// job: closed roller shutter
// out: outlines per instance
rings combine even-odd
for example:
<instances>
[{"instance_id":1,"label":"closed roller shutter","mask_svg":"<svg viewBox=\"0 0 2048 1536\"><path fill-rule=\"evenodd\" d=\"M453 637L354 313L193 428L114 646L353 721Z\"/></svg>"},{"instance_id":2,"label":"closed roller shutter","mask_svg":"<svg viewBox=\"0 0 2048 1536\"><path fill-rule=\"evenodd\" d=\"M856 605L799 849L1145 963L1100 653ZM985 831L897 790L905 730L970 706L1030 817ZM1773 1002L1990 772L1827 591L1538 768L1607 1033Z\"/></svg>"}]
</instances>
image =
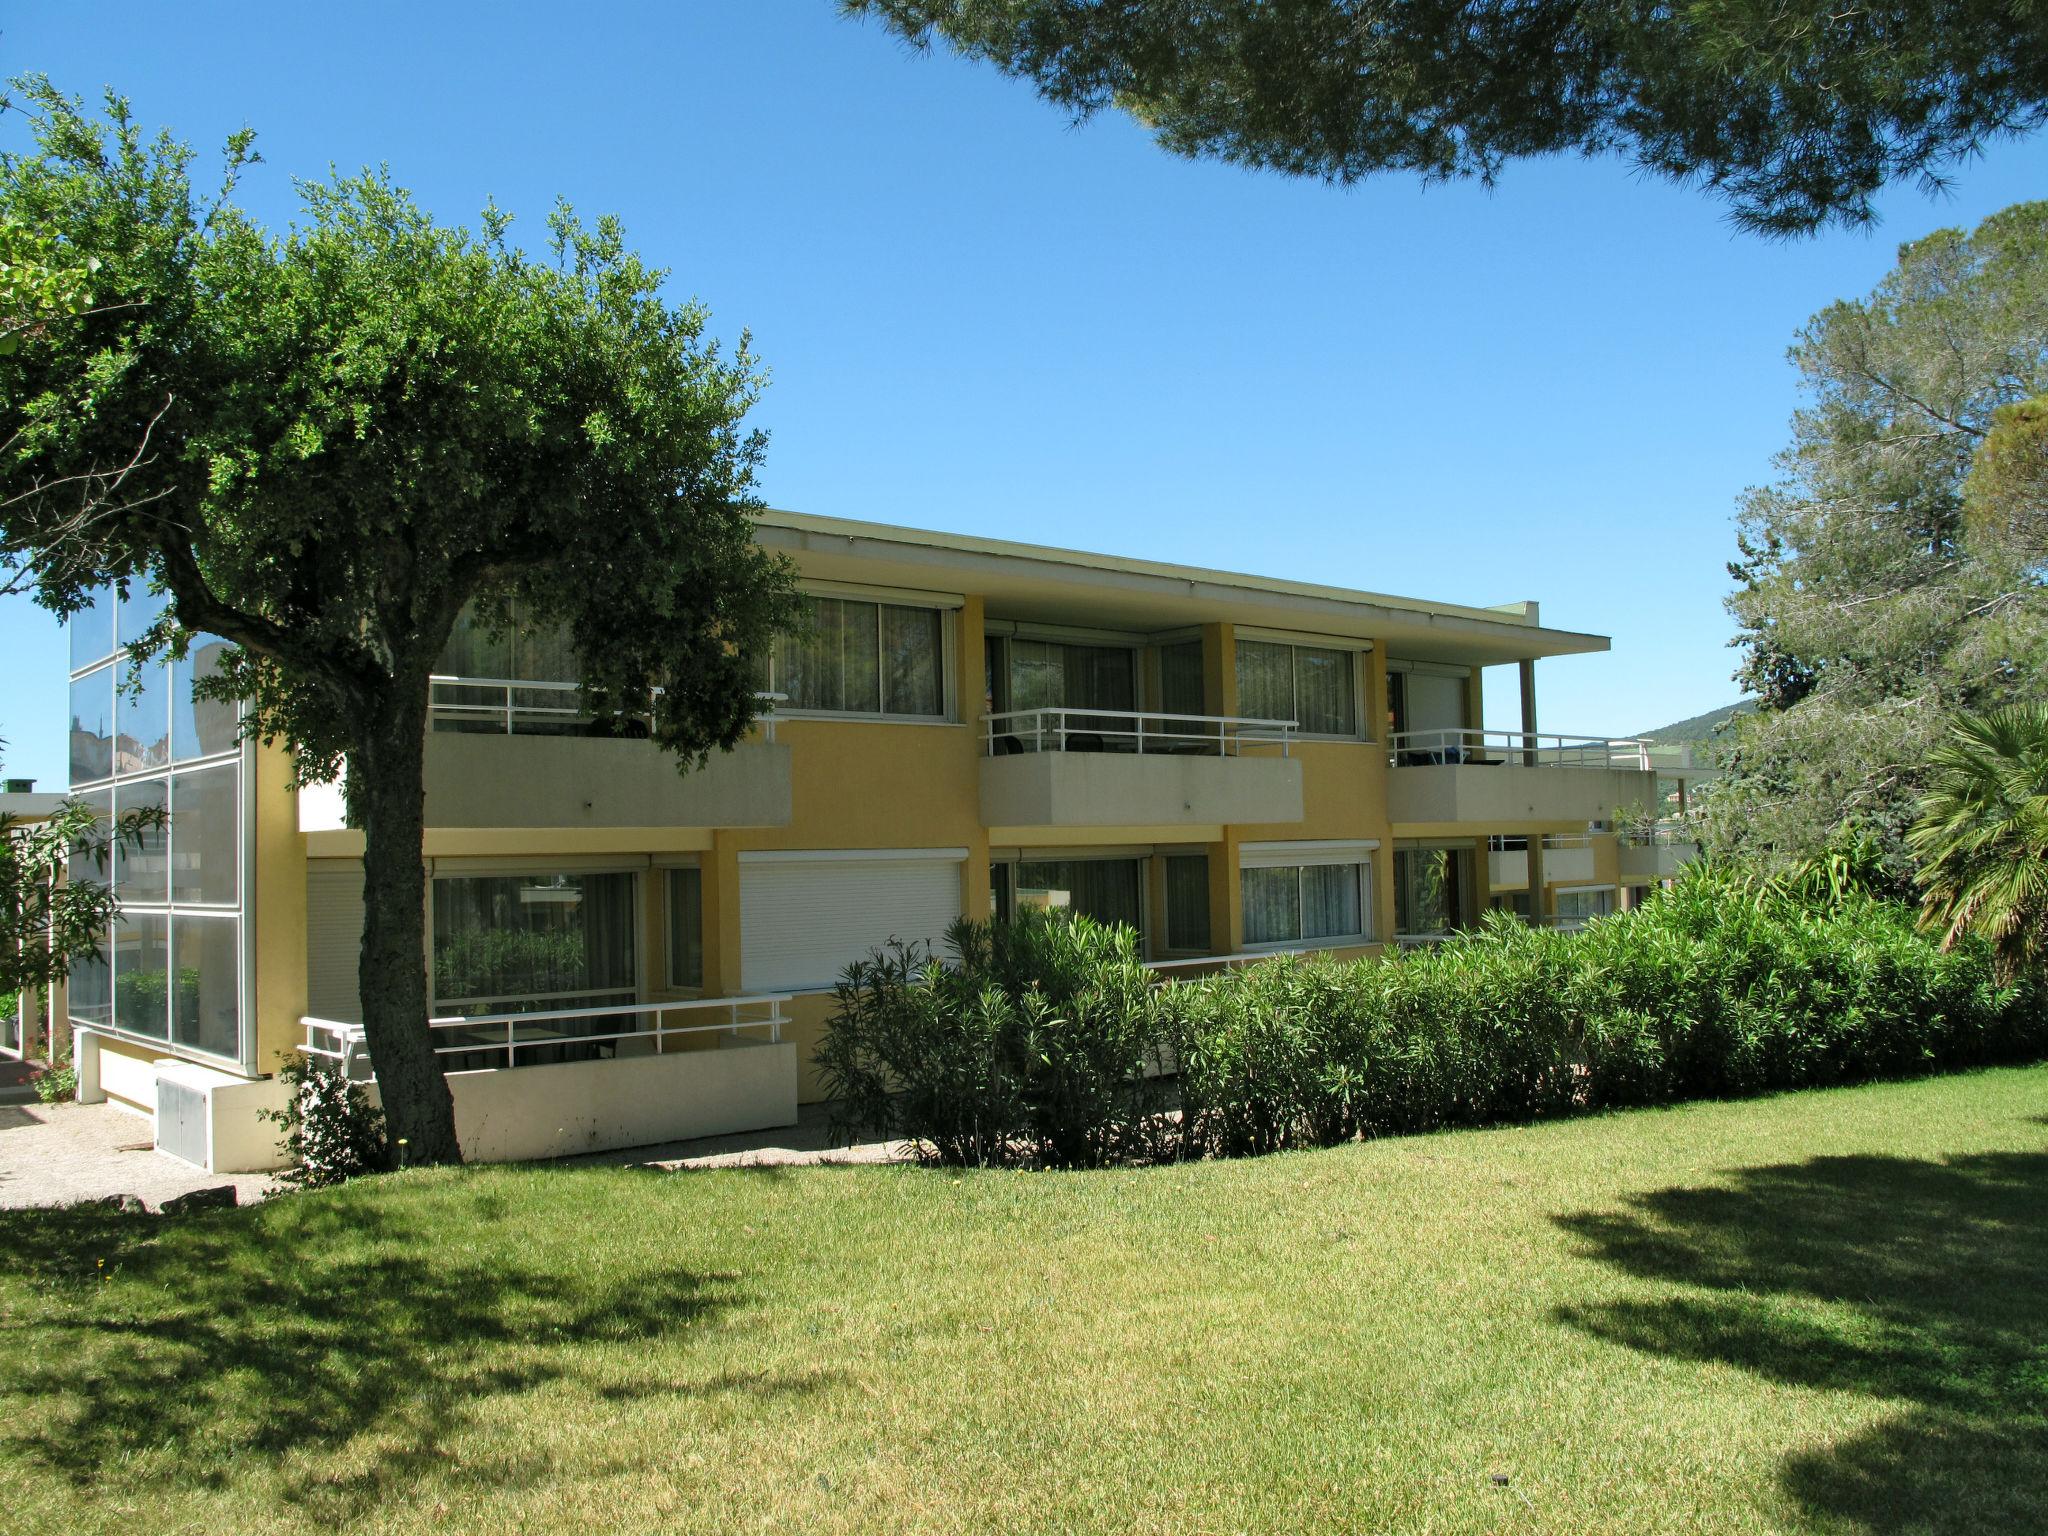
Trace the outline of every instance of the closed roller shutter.
<instances>
[{"instance_id":1,"label":"closed roller shutter","mask_svg":"<svg viewBox=\"0 0 2048 1536\"><path fill-rule=\"evenodd\" d=\"M941 954L945 931L961 916L964 848L839 856L812 854L742 855L740 865L743 992L791 991L829 987L847 965L893 939L926 943Z\"/></svg>"},{"instance_id":2,"label":"closed roller shutter","mask_svg":"<svg viewBox=\"0 0 2048 1536\"><path fill-rule=\"evenodd\" d=\"M310 865L307 878L308 1011L311 1016L341 1022L361 1022L358 973L364 916L362 871L359 863L332 863Z\"/></svg>"}]
</instances>

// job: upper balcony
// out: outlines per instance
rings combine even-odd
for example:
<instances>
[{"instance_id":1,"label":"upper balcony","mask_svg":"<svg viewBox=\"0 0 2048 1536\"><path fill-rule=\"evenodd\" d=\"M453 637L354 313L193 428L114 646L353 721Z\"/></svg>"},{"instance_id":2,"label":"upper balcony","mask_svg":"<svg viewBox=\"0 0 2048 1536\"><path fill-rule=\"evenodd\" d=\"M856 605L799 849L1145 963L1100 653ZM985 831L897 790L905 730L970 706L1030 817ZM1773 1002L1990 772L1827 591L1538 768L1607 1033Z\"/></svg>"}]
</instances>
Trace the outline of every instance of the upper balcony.
<instances>
[{"instance_id":1,"label":"upper balcony","mask_svg":"<svg viewBox=\"0 0 2048 1536\"><path fill-rule=\"evenodd\" d=\"M1398 825L1470 823L1474 826L1608 821L1628 812L1652 813L1658 773L1672 771L1659 763L1648 744L1637 740L1469 729L1403 731L1390 737L1389 818Z\"/></svg>"},{"instance_id":2,"label":"upper balcony","mask_svg":"<svg viewBox=\"0 0 2048 1536\"><path fill-rule=\"evenodd\" d=\"M985 721L980 796L984 826L1179 826L1288 823L1304 819L1302 765L1290 752L1296 729L1294 721L1094 709L1045 708L990 714Z\"/></svg>"},{"instance_id":3,"label":"upper balcony","mask_svg":"<svg viewBox=\"0 0 2048 1536\"><path fill-rule=\"evenodd\" d=\"M1675 877L1682 865L1699 857L1698 833L1686 823L1664 824L1623 832L1618 852L1620 875L1627 881L1661 880Z\"/></svg>"},{"instance_id":4,"label":"upper balcony","mask_svg":"<svg viewBox=\"0 0 2048 1536\"><path fill-rule=\"evenodd\" d=\"M650 747L645 722L599 722L582 712L575 684L509 679L443 676L432 679L424 777L426 824L431 828L679 827L720 828L782 826L792 819L790 748L775 741L773 715L763 717L759 734L728 753L714 751L703 767L684 775L673 756Z\"/></svg>"}]
</instances>

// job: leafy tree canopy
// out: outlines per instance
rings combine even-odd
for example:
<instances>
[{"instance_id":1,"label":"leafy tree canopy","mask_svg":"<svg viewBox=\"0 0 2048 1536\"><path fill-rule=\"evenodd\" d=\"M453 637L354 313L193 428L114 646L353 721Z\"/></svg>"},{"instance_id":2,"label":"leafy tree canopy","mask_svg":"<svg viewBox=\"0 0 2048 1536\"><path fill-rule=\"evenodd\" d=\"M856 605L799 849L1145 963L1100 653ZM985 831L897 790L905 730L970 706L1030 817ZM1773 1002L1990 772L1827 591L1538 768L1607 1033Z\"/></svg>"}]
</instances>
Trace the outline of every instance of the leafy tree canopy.
<instances>
[{"instance_id":1,"label":"leafy tree canopy","mask_svg":"<svg viewBox=\"0 0 2048 1536\"><path fill-rule=\"evenodd\" d=\"M146 139L118 98L97 119L38 78L17 83L35 134L34 152L0 158L0 219L43 232L75 263L94 260L91 307L40 328L0 375L0 571L59 615L78 610L105 581L166 588L171 612L138 649L172 648L205 631L235 644L211 688L245 703L247 731L291 748L303 778L331 778L346 758L351 805L365 833L366 931L360 977L365 1026L393 1132L416 1161L456 1157L452 1112L426 1033L421 786L430 673L466 603L507 622L514 609L569 634L592 714L642 718L684 769L741 739L755 711L754 660L795 611L790 573L755 545L753 480L765 440L743 424L763 378L744 341L730 356L707 338L705 309L663 299L664 276L627 249L617 223L556 211L544 260L513 244L507 215L487 209L479 233L438 225L381 172L301 185L301 220L281 238L262 230L231 199L254 154L246 135L229 143L221 193L195 194L190 151L167 136Z\"/></svg>"},{"instance_id":2,"label":"leafy tree canopy","mask_svg":"<svg viewBox=\"0 0 2048 1536\"><path fill-rule=\"evenodd\" d=\"M1736 725L1732 774L1710 796L1710 828L1721 851L1774 858L1818 854L1855 822L1876 839L1902 883L1913 867L1905 844L1930 755L1953 715L2048 698L2048 633L2041 433L2048 379L2048 201L2007 208L1970 232L1944 230L1902 247L1898 265L1868 298L1834 304L1810 321L1790 352L1808 393L1774 484L1748 492L1739 519L1738 591L1729 599L1744 657L1738 678L1761 705Z\"/></svg>"},{"instance_id":3,"label":"leafy tree canopy","mask_svg":"<svg viewBox=\"0 0 2048 1536\"><path fill-rule=\"evenodd\" d=\"M846 12L873 16L920 45L935 37L1036 87L1044 98L1080 116L1114 106L1138 118L1170 152L1345 183L1385 170L1491 181L1509 161L1548 153L1621 154L1651 173L1706 188L1726 199L1738 224L1778 234L1870 220L1873 194L1900 178L1933 183L1992 136L2037 127L2048 112L2048 9L1996 0L1889 0L1871 7L1806 2L1649 7L1606 0L841 0Z\"/></svg>"}]
</instances>

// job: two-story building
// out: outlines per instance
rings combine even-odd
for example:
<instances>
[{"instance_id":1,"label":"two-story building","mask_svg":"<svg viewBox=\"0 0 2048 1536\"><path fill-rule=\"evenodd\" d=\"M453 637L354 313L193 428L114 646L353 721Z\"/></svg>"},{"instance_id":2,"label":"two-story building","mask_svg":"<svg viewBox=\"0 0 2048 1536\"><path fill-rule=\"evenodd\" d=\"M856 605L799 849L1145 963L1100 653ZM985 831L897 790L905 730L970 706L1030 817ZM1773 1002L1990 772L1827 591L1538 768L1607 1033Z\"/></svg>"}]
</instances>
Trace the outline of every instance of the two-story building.
<instances>
[{"instance_id":1,"label":"two-story building","mask_svg":"<svg viewBox=\"0 0 2048 1536\"><path fill-rule=\"evenodd\" d=\"M1496 906L1566 925L1624 904L1686 850L1616 835L1662 805L1660 783L1691 771L1640 743L1538 731L1534 663L1607 648L1603 637L1542 627L1534 603L1470 607L999 541L773 511L760 519L760 542L792 559L810 599L810 633L778 644L762 683L772 706L745 744L689 775L644 739L593 733L579 713L571 657L547 636L460 629L435 684L425 786L431 1012L472 1156L539 1156L786 1123L820 1091L809 1063L842 968L891 938L940 944L950 922L1038 904L1131 924L1162 973L1245 955L1310 950L1353 955L1442 937ZM238 740L231 712L190 698L212 648L149 669L140 693L118 692L122 641L156 616L141 596L82 614L72 625L72 791L105 810L166 806L168 831L113 870L123 909L102 962L79 967L68 990L83 1097L109 1096L158 1117L159 1144L217 1169L261 1163L274 1143L254 1111L275 1102L279 1060L308 1045L365 1072L357 998L362 843L332 791L291 792L285 754ZM1521 728L1484 730L1481 675L1490 666L1520 669Z\"/></svg>"}]
</instances>

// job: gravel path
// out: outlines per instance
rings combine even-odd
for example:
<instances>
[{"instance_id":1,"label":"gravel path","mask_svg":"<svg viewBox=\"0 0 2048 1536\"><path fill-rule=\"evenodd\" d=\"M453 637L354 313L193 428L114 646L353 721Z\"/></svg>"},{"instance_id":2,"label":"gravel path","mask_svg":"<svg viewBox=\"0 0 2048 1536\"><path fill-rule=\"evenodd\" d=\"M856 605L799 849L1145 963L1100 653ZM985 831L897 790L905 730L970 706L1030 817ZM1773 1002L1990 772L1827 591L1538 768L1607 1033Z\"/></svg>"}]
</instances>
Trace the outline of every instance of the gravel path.
<instances>
[{"instance_id":1,"label":"gravel path","mask_svg":"<svg viewBox=\"0 0 2048 1536\"><path fill-rule=\"evenodd\" d=\"M155 1210L163 1201L200 1189L233 1184L240 1204L256 1203L271 1191L274 1179L264 1174L213 1175L154 1150L150 1121L110 1105L0 1105L0 1208L63 1205L115 1195L135 1195Z\"/></svg>"}]
</instances>

